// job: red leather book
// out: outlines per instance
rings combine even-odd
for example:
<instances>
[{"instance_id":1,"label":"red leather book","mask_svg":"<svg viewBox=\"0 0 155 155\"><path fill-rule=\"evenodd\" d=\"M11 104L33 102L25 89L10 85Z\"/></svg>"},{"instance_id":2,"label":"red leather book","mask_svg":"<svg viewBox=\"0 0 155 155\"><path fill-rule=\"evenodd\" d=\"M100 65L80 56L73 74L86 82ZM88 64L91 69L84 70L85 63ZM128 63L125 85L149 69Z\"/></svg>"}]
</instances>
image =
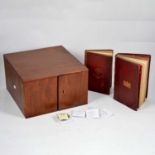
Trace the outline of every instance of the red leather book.
<instances>
[{"instance_id":1,"label":"red leather book","mask_svg":"<svg viewBox=\"0 0 155 155\"><path fill-rule=\"evenodd\" d=\"M113 50L107 49L103 49L105 50L86 50L85 53L85 64L88 68L89 70L89 79L88 86L89 90L102 93L109 94L110 92L112 76L112 66L113 54Z\"/></svg>"},{"instance_id":2,"label":"red leather book","mask_svg":"<svg viewBox=\"0 0 155 155\"><path fill-rule=\"evenodd\" d=\"M146 98L147 98L148 92L149 73L150 67L151 55L137 54L120 53L115 56L115 72L114 91L114 99L135 110L136 110L144 103Z\"/></svg>"}]
</instances>

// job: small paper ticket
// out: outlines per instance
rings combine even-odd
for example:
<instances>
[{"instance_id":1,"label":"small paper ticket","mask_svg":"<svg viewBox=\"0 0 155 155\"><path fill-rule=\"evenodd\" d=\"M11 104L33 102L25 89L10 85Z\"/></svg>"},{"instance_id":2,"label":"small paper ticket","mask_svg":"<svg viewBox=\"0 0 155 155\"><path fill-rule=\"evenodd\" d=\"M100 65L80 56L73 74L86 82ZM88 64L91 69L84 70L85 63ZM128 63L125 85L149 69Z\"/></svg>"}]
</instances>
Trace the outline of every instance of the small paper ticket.
<instances>
[{"instance_id":1,"label":"small paper ticket","mask_svg":"<svg viewBox=\"0 0 155 155\"><path fill-rule=\"evenodd\" d=\"M74 110L71 112L71 116L74 117L78 117L85 118L85 111L83 110Z\"/></svg>"},{"instance_id":2,"label":"small paper ticket","mask_svg":"<svg viewBox=\"0 0 155 155\"><path fill-rule=\"evenodd\" d=\"M98 108L90 108L86 110L86 117L89 118L100 118L100 112Z\"/></svg>"},{"instance_id":3,"label":"small paper ticket","mask_svg":"<svg viewBox=\"0 0 155 155\"><path fill-rule=\"evenodd\" d=\"M64 121L69 119L70 117L71 116L67 113L61 113L57 115L57 117L60 121Z\"/></svg>"}]
</instances>

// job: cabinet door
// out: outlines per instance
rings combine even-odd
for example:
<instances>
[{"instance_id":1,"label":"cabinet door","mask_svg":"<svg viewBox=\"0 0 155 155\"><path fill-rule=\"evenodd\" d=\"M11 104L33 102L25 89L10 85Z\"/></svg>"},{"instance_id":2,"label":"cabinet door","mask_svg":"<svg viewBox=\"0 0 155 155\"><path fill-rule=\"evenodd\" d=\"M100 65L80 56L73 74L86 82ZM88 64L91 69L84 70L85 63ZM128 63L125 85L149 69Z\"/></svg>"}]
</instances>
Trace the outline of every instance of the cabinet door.
<instances>
[{"instance_id":1,"label":"cabinet door","mask_svg":"<svg viewBox=\"0 0 155 155\"><path fill-rule=\"evenodd\" d=\"M49 78L43 79L27 82L24 84L25 100L24 109L24 113L26 117L30 117L38 115L47 113L52 112L57 110L57 77L53 77Z\"/></svg>"},{"instance_id":2,"label":"cabinet door","mask_svg":"<svg viewBox=\"0 0 155 155\"><path fill-rule=\"evenodd\" d=\"M59 80L58 81L59 85L58 92L59 92L58 99L58 108L61 109L70 108L76 106L82 105L87 103L88 89L88 72L86 71L82 71L84 72L79 72L65 75L61 76L59 76Z\"/></svg>"}]
</instances>

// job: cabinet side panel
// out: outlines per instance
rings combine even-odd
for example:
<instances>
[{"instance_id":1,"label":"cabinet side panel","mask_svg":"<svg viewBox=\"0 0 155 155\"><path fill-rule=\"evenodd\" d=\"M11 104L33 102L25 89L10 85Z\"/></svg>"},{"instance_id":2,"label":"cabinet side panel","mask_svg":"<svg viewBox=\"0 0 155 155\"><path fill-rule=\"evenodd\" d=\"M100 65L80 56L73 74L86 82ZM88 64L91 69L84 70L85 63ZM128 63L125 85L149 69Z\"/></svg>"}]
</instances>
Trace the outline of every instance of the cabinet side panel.
<instances>
[{"instance_id":1,"label":"cabinet side panel","mask_svg":"<svg viewBox=\"0 0 155 155\"><path fill-rule=\"evenodd\" d=\"M88 93L88 71L84 71L80 72L71 74L64 75L59 77L59 109L62 109L69 108L85 104L87 103Z\"/></svg>"},{"instance_id":2,"label":"cabinet side panel","mask_svg":"<svg viewBox=\"0 0 155 155\"><path fill-rule=\"evenodd\" d=\"M5 57L4 58L5 73L6 81L6 87L9 92L17 104L23 113L24 98L23 100L23 86L22 81L19 76L11 65Z\"/></svg>"},{"instance_id":3,"label":"cabinet side panel","mask_svg":"<svg viewBox=\"0 0 155 155\"><path fill-rule=\"evenodd\" d=\"M30 117L39 115L55 111L57 110L57 77L53 77L49 78L27 82L24 84L25 100L25 104L24 108L25 114L26 117Z\"/></svg>"}]
</instances>

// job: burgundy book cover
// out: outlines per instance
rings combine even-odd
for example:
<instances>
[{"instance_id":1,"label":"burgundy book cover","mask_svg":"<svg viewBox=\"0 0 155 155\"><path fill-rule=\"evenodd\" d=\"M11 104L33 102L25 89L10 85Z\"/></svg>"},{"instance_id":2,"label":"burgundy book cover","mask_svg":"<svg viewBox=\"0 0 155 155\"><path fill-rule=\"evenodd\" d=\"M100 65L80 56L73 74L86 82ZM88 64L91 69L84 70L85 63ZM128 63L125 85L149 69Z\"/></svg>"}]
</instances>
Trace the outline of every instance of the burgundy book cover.
<instances>
[{"instance_id":1,"label":"burgundy book cover","mask_svg":"<svg viewBox=\"0 0 155 155\"><path fill-rule=\"evenodd\" d=\"M112 56L96 53L91 52L88 50L86 50L85 53L85 65L88 67L89 71L89 79L88 86L89 90L101 93L108 94L110 93L111 84L112 76ZM98 50L101 51L104 53L104 50ZM95 49L94 51L96 51ZM106 49L105 51L107 51Z\"/></svg>"},{"instance_id":2,"label":"burgundy book cover","mask_svg":"<svg viewBox=\"0 0 155 155\"><path fill-rule=\"evenodd\" d=\"M139 99L141 76L142 66L139 64L138 64L124 60L116 56L115 59L115 71L114 90L114 99L115 99L120 102L133 109L133 110L137 110L139 107ZM150 55L136 54L129 54L121 53L121 54L129 56L135 58L143 59L148 58L149 60L149 69L150 67L150 63L151 57ZM148 84L149 74L148 72L147 87L147 91L146 96L147 98L148 90Z\"/></svg>"},{"instance_id":3,"label":"burgundy book cover","mask_svg":"<svg viewBox=\"0 0 155 155\"><path fill-rule=\"evenodd\" d=\"M147 82L147 88L146 99L148 95L148 91L149 79L150 66L151 60L151 55L145 54L140 54L126 53L119 53L121 54L129 56L135 58L144 59L148 59L149 61L148 75Z\"/></svg>"}]
</instances>

